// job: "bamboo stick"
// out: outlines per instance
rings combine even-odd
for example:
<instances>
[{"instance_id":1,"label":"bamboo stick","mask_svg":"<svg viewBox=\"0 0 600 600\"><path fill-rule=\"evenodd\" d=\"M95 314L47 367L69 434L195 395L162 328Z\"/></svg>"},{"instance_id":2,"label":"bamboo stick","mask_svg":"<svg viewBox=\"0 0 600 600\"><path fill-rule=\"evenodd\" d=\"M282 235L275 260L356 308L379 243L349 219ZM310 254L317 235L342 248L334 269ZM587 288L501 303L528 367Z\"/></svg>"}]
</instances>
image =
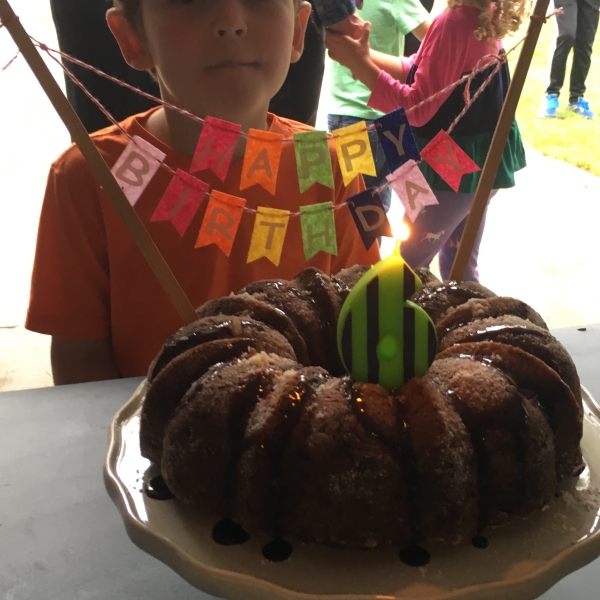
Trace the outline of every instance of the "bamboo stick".
<instances>
[{"instance_id":1,"label":"bamboo stick","mask_svg":"<svg viewBox=\"0 0 600 600\"><path fill-rule=\"evenodd\" d=\"M527 75L539 36L541 28L541 22L545 17L550 0L537 0L523 45L504 103L492 140L475 194L473 202L450 274L450 280L462 280L465 275L467 266L488 201L489 196L497 173Z\"/></svg>"},{"instance_id":2,"label":"bamboo stick","mask_svg":"<svg viewBox=\"0 0 600 600\"><path fill-rule=\"evenodd\" d=\"M0 0L0 19L10 34L59 115L101 186L132 236L184 323L189 323L197 319L194 308L181 287L152 239L129 202L73 109L41 57L7 0Z\"/></svg>"}]
</instances>

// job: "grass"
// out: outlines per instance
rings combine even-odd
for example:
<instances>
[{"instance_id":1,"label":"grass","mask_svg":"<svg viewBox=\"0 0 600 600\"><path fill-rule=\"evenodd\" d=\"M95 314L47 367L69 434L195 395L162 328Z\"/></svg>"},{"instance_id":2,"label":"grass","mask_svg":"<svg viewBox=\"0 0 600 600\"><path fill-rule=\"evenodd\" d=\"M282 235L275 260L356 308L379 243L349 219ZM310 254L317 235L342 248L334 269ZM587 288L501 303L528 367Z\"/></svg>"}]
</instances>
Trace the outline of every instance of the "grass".
<instances>
[{"instance_id":1,"label":"grass","mask_svg":"<svg viewBox=\"0 0 600 600\"><path fill-rule=\"evenodd\" d=\"M562 160L596 175L600 177L600 116L593 120L587 120L572 113L565 108L568 101L568 84L570 72L571 56L568 62L565 81L560 97L561 105L557 119L544 119L537 116L542 104L544 93L548 83L550 54L553 49L557 26L552 18L542 29L517 110L517 118L524 142L528 146L536 149L545 155ZM586 81L587 90L585 96L591 108L600 115L600 32L596 37L590 71ZM508 52L524 36L527 29L523 28L514 38L506 38L503 43ZM521 46L509 55L509 62L513 73Z\"/></svg>"}]
</instances>

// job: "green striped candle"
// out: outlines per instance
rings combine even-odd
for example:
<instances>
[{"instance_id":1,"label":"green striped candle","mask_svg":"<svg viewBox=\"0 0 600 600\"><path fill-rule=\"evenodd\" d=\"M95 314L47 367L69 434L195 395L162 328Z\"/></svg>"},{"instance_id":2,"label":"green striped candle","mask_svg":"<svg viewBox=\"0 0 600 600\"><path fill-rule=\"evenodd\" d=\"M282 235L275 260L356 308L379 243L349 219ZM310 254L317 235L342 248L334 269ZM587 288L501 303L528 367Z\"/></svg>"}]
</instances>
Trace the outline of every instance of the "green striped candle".
<instances>
[{"instance_id":1,"label":"green striped candle","mask_svg":"<svg viewBox=\"0 0 600 600\"><path fill-rule=\"evenodd\" d=\"M421 280L400 256L400 241L393 254L375 265L357 282L343 305L337 325L337 336L338 348L344 366L356 381L376 383L389 390L396 389L413 377L422 377L432 363L437 350L437 336L433 322L423 309L408 299L422 287Z\"/></svg>"}]
</instances>

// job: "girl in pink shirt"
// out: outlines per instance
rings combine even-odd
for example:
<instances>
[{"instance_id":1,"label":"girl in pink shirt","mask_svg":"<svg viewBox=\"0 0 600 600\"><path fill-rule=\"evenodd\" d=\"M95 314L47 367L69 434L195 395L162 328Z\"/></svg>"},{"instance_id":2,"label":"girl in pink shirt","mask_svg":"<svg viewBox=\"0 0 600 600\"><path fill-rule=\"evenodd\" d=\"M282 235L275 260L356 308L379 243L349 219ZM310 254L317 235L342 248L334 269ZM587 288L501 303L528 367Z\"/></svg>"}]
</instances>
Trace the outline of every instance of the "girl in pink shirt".
<instances>
[{"instance_id":1,"label":"girl in pink shirt","mask_svg":"<svg viewBox=\"0 0 600 600\"><path fill-rule=\"evenodd\" d=\"M400 107L407 109L417 107L407 115L418 145L421 149L441 130L447 130L465 106L463 97L464 83L426 103L420 104L482 64L481 60L488 56L489 66L474 77L471 88L473 94L488 77L496 64L494 58L505 54L500 38L518 29L528 2L524 0L498 0L490 4L489 0L449 0L447 9L433 21L416 55L392 61L371 52L369 45L369 23L365 24L362 37L357 41L340 35L329 35L327 41L330 56L351 70L354 77L373 90L368 105L388 113ZM444 280L448 278L481 172L464 175L458 192L454 192L424 161L419 166L440 204L423 209L413 223L408 223L412 235L402 246L402 255L413 268L428 266L436 254L440 253L440 272ZM504 62L500 70L454 128L450 136L481 168L484 164L509 84L508 65ZM525 166L525 155L517 124L513 123L490 198L500 189L514 186L514 173ZM484 217L467 269L465 280L478 281L477 260L485 221Z\"/></svg>"}]
</instances>

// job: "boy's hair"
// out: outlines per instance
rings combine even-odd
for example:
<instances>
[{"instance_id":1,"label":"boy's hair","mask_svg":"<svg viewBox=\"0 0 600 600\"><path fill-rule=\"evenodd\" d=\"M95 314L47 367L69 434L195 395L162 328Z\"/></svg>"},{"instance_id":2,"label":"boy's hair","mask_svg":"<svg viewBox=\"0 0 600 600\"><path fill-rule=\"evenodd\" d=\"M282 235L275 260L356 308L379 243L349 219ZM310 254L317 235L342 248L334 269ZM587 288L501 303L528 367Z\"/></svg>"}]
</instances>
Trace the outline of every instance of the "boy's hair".
<instances>
[{"instance_id":1,"label":"boy's hair","mask_svg":"<svg viewBox=\"0 0 600 600\"><path fill-rule=\"evenodd\" d=\"M531 4L531 0L487 0L472 0L467 4L474 7L479 10L478 23L478 28L474 31L475 36L478 40L490 38L497 39L501 39L507 35L518 30L524 17L529 11ZM464 0L448 0L448 7L452 8L458 6L465 4Z\"/></svg>"},{"instance_id":2,"label":"boy's hair","mask_svg":"<svg viewBox=\"0 0 600 600\"><path fill-rule=\"evenodd\" d=\"M142 0L113 0L114 7L118 8L123 11L127 19L132 25L136 25L138 21L140 5ZM294 6L297 11L302 0L293 0Z\"/></svg>"}]
</instances>

